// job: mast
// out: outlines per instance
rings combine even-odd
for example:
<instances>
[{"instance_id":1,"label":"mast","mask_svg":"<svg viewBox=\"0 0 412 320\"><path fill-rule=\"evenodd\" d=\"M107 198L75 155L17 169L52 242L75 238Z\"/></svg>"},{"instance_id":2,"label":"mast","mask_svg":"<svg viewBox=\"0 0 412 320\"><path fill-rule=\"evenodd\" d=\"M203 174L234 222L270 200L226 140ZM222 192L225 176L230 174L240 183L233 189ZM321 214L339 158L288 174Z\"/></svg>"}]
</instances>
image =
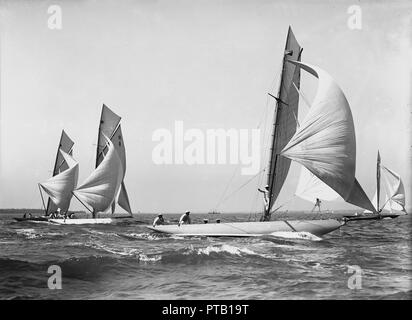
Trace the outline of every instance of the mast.
<instances>
[{"instance_id":1,"label":"mast","mask_svg":"<svg viewBox=\"0 0 412 320\"><path fill-rule=\"evenodd\" d=\"M379 207L380 201L380 184L381 176L380 171L381 173L380 162L381 162L379 150L378 149L377 158L377 169L376 173L377 183L377 201L376 208L379 215L381 211Z\"/></svg>"},{"instance_id":2,"label":"mast","mask_svg":"<svg viewBox=\"0 0 412 320\"><path fill-rule=\"evenodd\" d=\"M298 87L300 86L300 69L286 62L290 59L300 61L302 49L298 43L292 31L291 27L289 27L287 37L282 63L282 68L280 82L278 90L277 97L270 94L276 101L270 152L269 169L267 180L267 184L269 187L269 202L267 207L264 212L263 221L270 221L271 209L278 196L288 173L291 161L283 157L279 157L280 152L285 146L294 134L296 130L296 122L298 110L299 94L294 88L293 84Z\"/></svg>"},{"instance_id":3,"label":"mast","mask_svg":"<svg viewBox=\"0 0 412 320\"><path fill-rule=\"evenodd\" d=\"M60 149L70 155L72 155L72 154L74 143L66 133L63 129L62 131L55 159L55 163L53 168L53 172L52 176L55 176L61 172L62 172L68 169L69 167L61 153L59 151ZM57 210L57 206L52 202L50 198L48 198L47 206L46 211L46 216L53 212Z\"/></svg>"},{"instance_id":4,"label":"mast","mask_svg":"<svg viewBox=\"0 0 412 320\"><path fill-rule=\"evenodd\" d=\"M123 168L123 175L121 187L117 199L117 203L130 214L132 213L129 200L124 181L124 177L126 170L126 154L120 122L121 121L121 117L112 111L110 108L103 104L100 121L98 135L98 141L96 155L96 163L95 168L97 168L104 159L108 149L108 145L106 144L104 136L108 137L113 144L121 160ZM112 213L114 213L116 202L115 200L111 207Z\"/></svg>"}]
</instances>

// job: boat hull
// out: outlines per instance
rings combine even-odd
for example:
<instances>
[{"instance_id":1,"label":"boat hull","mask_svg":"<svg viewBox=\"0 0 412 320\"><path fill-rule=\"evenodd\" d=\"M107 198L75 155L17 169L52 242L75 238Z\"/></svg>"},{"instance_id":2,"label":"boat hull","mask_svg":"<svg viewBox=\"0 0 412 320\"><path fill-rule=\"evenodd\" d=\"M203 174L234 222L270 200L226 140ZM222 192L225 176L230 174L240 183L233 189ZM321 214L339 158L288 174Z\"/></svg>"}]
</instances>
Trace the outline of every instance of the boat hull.
<instances>
[{"instance_id":1,"label":"boat hull","mask_svg":"<svg viewBox=\"0 0 412 320\"><path fill-rule=\"evenodd\" d=\"M96 219L91 218L87 218L85 219L49 219L49 223L50 222L58 224L72 225L91 224L109 224L115 221L111 218L94 218Z\"/></svg>"},{"instance_id":2,"label":"boat hull","mask_svg":"<svg viewBox=\"0 0 412 320\"><path fill-rule=\"evenodd\" d=\"M373 215L355 216L345 216L345 218L349 221L353 221L372 220L393 219L398 217L401 215L397 214L383 214L379 215Z\"/></svg>"},{"instance_id":3,"label":"boat hull","mask_svg":"<svg viewBox=\"0 0 412 320\"><path fill-rule=\"evenodd\" d=\"M341 227L345 223L332 219L326 219L324 220L303 220L281 221L253 222L214 223L180 225L160 225L155 227L147 226L150 230L161 233L172 234L183 236L198 236L221 237L253 237L265 235L269 235L275 232L295 231L298 232L308 232L318 237L331 232Z\"/></svg>"},{"instance_id":4,"label":"boat hull","mask_svg":"<svg viewBox=\"0 0 412 320\"><path fill-rule=\"evenodd\" d=\"M19 222L33 221L34 222L47 222L49 219L45 217L32 217L28 218L15 218L13 219Z\"/></svg>"}]
</instances>

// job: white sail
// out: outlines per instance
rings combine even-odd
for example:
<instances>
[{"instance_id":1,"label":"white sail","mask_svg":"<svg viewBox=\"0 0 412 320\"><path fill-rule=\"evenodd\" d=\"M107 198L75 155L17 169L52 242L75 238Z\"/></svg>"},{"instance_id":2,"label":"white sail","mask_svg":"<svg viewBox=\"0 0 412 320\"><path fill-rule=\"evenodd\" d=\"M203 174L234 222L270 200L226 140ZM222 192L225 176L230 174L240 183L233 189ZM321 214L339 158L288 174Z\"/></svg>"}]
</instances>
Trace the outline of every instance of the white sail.
<instances>
[{"instance_id":1,"label":"white sail","mask_svg":"<svg viewBox=\"0 0 412 320\"><path fill-rule=\"evenodd\" d=\"M383 212L387 212L394 213L394 211L405 211L405 192L404 188L403 183L399 175L393 171L387 168L381 164L380 166L384 182L383 186L384 198L381 200L382 208L378 208ZM375 193L372 202L376 207L377 201L377 190ZM365 210L364 213L371 213L371 210Z\"/></svg>"},{"instance_id":2,"label":"white sail","mask_svg":"<svg viewBox=\"0 0 412 320\"><path fill-rule=\"evenodd\" d=\"M105 212L112 204L119 191L123 176L122 163L111 141L105 136L107 140L108 150L103 160L87 179L73 192L78 199L92 207L95 212Z\"/></svg>"},{"instance_id":3,"label":"white sail","mask_svg":"<svg viewBox=\"0 0 412 320\"><path fill-rule=\"evenodd\" d=\"M388 191L388 195L390 203L390 207L395 210L400 210L405 211L405 191L403 183L399 175L393 171L381 165L382 169L384 169L385 174L385 178L387 182Z\"/></svg>"},{"instance_id":4,"label":"white sail","mask_svg":"<svg viewBox=\"0 0 412 320\"><path fill-rule=\"evenodd\" d=\"M311 107L296 133L282 151L282 155L300 163L327 185L337 192L345 201L369 210L376 210L355 178L356 158L356 140L352 114L347 100L343 92L331 76L323 70L317 67L294 61L289 62L299 66L319 79L317 92Z\"/></svg>"},{"instance_id":5,"label":"white sail","mask_svg":"<svg viewBox=\"0 0 412 320\"><path fill-rule=\"evenodd\" d=\"M117 201L122 208L131 214L132 212L129 200L124 181L124 177L126 172L126 154L120 122L121 118L109 108L103 104L100 121L99 129L98 142L96 156L96 169L104 158L107 151L107 146L105 142L104 136L108 136L113 144L121 160L123 167L123 177L121 186ZM112 214L115 210L115 202L113 202L112 207Z\"/></svg>"},{"instance_id":6,"label":"white sail","mask_svg":"<svg viewBox=\"0 0 412 320\"><path fill-rule=\"evenodd\" d=\"M323 200L328 201L332 201L340 198L339 194L338 194L332 189L324 183L308 170L302 166L300 175L298 183L295 194L296 195L305 200L315 203L317 198Z\"/></svg>"},{"instance_id":7,"label":"white sail","mask_svg":"<svg viewBox=\"0 0 412 320\"><path fill-rule=\"evenodd\" d=\"M75 160L68 154L60 149L59 151L64 160L68 167L66 170L52 177L46 181L39 184L42 188L47 194L55 205L60 208L62 212L66 212L69 208L72 195L72 191L76 188L78 180L78 175L79 169L78 162Z\"/></svg>"},{"instance_id":8,"label":"white sail","mask_svg":"<svg viewBox=\"0 0 412 320\"><path fill-rule=\"evenodd\" d=\"M68 169L69 167L66 162L60 151L61 150L67 154L72 155L73 147L74 143L66 133L63 129L60 137L59 146L57 150L57 153L53 170L53 176L54 176ZM56 211L58 207L56 205L49 196L47 204L46 211L46 216L47 216Z\"/></svg>"}]
</instances>

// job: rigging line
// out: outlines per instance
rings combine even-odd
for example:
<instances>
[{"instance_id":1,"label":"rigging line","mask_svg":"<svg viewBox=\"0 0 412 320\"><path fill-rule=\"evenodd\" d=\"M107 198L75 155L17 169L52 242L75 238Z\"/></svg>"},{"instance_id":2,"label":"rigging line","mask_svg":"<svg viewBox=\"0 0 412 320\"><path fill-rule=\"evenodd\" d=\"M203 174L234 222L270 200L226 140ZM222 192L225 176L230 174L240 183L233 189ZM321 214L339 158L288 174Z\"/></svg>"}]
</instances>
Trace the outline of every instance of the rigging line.
<instances>
[{"instance_id":1,"label":"rigging line","mask_svg":"<svg viewBox=\"0 0 412 320\"><path fill-rule=\"evenodd\" d=\"M72 190L72 193L76 198L89 212L93 214L93 210L92 212L83 202L83 201L80 200Z\"/></svg>"},{"instance_id":2,"label":"rigging line","mask_svg":"<svg viewBox=\"0 0 412 320\"><path fill-rule=\"evenodd\" d=\"M293 85L299 95L303 100L304 101L307 108L308 109L310 109L311 104L309 102L306 97L305 97L301 91L301 90L298 89L294 82L292 82Z\"/></svg>"},{"instance_id":3,"label":"rigging line","mask_svg":"<svg viewBox=\"0 0 412 320\"><path fill-rule=\"evenodd\" d=\"M220 205L222 200L226 194L229 187L239 168L239 166L236 166L234 171L224 190L224 191L219 199L219 200L215 206L215 209L217 209L219 205Z\"/></svg>"},{"instance_id":4,"label":"rigging line","mask_svg":"<svg viewBox=\"0 0 412 320\"><path fill-rule=\"evenodd\" d=\"M120 123L120 119L112 133L110 135L109 140L111 141L121 124ZM102 156L104 160L105 154L106 153L104 153L107 148L107 141L105 145L103 148L98 154L97 158L101 157ZM100 136L100 132L99 130L99 134Z\"/></svg>"},{"instance_id":5,"label":"rigging line","mask_svg":"<svg viewBox=\"0 0 412 320\"><path fill-rule=\"evenodd\" d=\"M385 183L383 183L387 199L384 204L383 206L382 204L382 210L383 210L385 206L389 201L390 208L391 213L393 213L392 210L392 206L390 200L392 199L393 195L391 196L390 197L387 189L387 183L389 186L389 183L386 176L384 174L384 177ZM379 213L379 208L377 208L377 209Z\"/></svg>"},{"instance_id":6,"label":"rigging line","mask_svg":"<svg viewBox=\"0 0 412 320\"><path fill-rule=\"evenodd\" d=\"M256 211L253 209L255 209L259 194L259 193L256 189L255 191L255 195L253 200L252 203L249 216L248 219L249 222L252 214L252 211ZM261 185L262 175L260 175L258 181L258 186Z\"/></svg>"},{"instance_id":7,"label":"rigging line","mask_svg":"<svg viewBox=\"0 0 412 320\"><path fill-rule=\"evenodd\" d=\"M264 169L262 170L247 181L246 182L236 189L226 197L223 199L222 203L229 199L232 196L253 180L260 174L266 170Z\"/></svg>"},{"instance_id":8,"label":"rigging line","mask_svg":"<svg viewBox=\"0 0 412 320\"><path fill-rule=\"evenodd\" d=\"M63 156L63 159L60 164L56 169L57 172L60 173L60 169L66 162ZM70 153L73 151L74 144L69 150L67 153L68 154L72 156ZM59 148L58 152L59 152L61 148Z\"/></svg>"},{"instance_id":9,"label":"rigging line","mask_svg":"<svg viewBox=\"0 0 412 320\"><path fill-rule=\"evenodd\" d=\"M47 211L44 200L43 195L41 191L41 187L39 183L38 185L39 190L41 197L42 201L44 210L45 210L45 215L47 215Z\"/></svg>"},{"instance_id":10,"label":"rigging line","mask_svg":"<svg viewBox=\"0 0 412 320\"><path fill-rule=\"evenodd\" d=\"M292 197L291 198L280 205L275 209L272 211L271 210L271 214L275 212L281 208L282 207L286 205L292 201L297 196L295 195Z\"/></svg>"}]
</instances>

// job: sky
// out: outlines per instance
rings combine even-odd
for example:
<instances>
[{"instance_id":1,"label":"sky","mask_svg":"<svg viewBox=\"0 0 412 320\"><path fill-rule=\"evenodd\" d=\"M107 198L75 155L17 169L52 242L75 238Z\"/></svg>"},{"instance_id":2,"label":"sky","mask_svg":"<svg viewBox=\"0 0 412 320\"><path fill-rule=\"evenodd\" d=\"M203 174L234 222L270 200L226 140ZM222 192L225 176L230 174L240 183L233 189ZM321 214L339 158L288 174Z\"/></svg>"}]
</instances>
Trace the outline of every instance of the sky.
<instances>
[{"instance_id":1,"label":"sky","mask_svg":"<svg viewBox=\"0 0 412 320\"><path fill-rule=\"evenodd\" d=\"M215 1L108 1L0 1L0 208L42 208L37 183L50 178L60 134L63 128L75 142L74 157L80 164L79 184L94 170L98 125L103 102L122 117L122 128L127 156L127 170L125 180L133 212L206 212L213 209L223 212L253 212L262 210L262 200L256 190L265 184L265 173L254 178L240 173L241 164L200 165L174 164L160 165L153 162L152 153L158 142L151 140L154 131L164 128L173 132L176 121L183 121L185 129L261 129L261 170L267 165L269 136L274 107L266 92L275 92L287 30L290 25L303 49L302 61L316 65L328 71L343 89L351 107L356 131L357 157L356 177L371 199L376 189L375 175L376 153L379 148L384 165L400 174L405 184L407 207L411 208L411 137L412 5L409 1ZM277 202L289 210L310 210L313 204L293 196L301 167L294 163ZM354 4L360 6L362 15L362 29L350 29L348 8ZM62 29L50 29L48 8L53 4L61 7ZM316 82L303 72L301 90L310 101L316 92ZM335 210L357 208L341 201L324 203L324 208ZM71 210L84 208L73 198ZM304 116L305 108L302 101L300 119Z\"/></svg>"}]
</instances>

